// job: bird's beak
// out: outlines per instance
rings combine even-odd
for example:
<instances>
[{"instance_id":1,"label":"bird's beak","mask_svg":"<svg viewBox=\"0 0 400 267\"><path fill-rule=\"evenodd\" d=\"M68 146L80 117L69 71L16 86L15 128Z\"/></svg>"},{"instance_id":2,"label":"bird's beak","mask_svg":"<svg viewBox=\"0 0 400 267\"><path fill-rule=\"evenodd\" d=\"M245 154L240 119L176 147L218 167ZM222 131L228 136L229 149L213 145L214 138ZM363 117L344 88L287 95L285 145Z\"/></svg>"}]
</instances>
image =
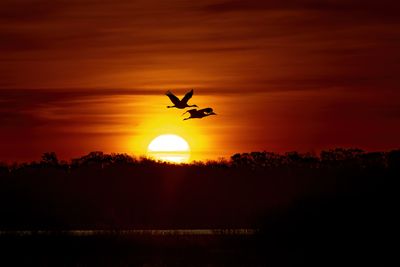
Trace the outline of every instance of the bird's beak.
<instances>
[{"instance_id":1,"label":"bird's beak","mask_svg":"<svg viewBox=\"0 0 400 267\"><path fill-rule=\"evenodd\" d=\"M213 112L211 113L209 114L211 115L217 115L217 114Z\"/></svg>"}]
</instances>

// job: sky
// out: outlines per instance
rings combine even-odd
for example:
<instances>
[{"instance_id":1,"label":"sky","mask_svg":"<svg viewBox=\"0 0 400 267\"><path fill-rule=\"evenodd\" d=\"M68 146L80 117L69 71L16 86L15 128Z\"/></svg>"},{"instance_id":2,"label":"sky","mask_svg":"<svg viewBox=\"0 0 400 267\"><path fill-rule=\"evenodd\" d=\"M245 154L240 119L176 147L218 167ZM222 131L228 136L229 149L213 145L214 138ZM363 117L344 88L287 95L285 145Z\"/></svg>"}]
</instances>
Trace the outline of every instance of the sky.
<instances>
[{"instance_id":1,"label":"sky","mask_svg":"<svg viewBox=\"0 0 400 267\"><path fill-rule=\"evenodd\" d=\"M400 21L398 1L347 0L241 1L206 0L202 1L157 0L1 0L0 6L0 161L26 161L38 159L43 152L54 151L62 158L68 159L96 151L123 153L138 155L144 154L151 140L161 134L178 134L188 141L192 151L192 159L213 159L230 156L234 153L264 150L278 152L292 151L311 152L337 147L357 147L367 150L388 150L400 147ZM198 120L182 121L181 110L166 109L170 103L164 92L171 90L179 96L193 88L195 93L189 104L213 108L218 115Z\"/></svg>"}]
</instances>

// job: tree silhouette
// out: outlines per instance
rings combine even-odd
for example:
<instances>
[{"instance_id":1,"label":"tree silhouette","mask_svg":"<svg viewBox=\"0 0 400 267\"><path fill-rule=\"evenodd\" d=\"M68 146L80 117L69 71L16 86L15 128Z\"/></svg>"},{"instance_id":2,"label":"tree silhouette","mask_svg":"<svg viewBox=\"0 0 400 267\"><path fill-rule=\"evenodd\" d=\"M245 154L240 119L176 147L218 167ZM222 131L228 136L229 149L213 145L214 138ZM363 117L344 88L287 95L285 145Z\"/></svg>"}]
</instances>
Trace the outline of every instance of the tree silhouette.
<instances>
[{"instance_id":1,"label":"tree silhouette","mask_svg":"<svg viewBox=\"0 0 400 267\"><path fill-rule=\"evenodd\" d=\"M53 166L57 166L59 162L57 156L55 152L45 152L44 154L43 152L41 163L47 165Z\"/></svg>"}]
</instances>

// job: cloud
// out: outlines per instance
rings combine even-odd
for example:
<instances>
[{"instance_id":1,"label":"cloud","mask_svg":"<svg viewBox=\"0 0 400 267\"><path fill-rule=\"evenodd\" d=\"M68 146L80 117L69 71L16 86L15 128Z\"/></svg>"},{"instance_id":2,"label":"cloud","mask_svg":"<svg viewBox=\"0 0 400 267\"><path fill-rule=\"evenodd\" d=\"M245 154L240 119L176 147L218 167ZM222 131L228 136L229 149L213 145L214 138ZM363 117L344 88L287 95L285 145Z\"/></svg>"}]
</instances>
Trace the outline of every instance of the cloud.
<instances>
[{"instance_id":1,"label":"cloud","mask_svg":"<svg viewBox=\"0 0 400 267\"><path fill-rule=\"evenodd\" d=\"M68 1L63 1L29 0L5 0L0 3L0 23L7 22L28 23L40 21L44 21L49 19L57 17L68 4Z\"/></svg>"},{"instance_id":2,"label":"cloud","mask_svg":"<svg viewBox=\"0 0 400 267\"><path fill-rule=\"evenodd\" d=\"M99 125L109 125L112 130L112 125L117 126L124 123L125 115L125 111L100 108L103 106L112 106L115 96L122 95L129 101L135 96L140 95L140 91L110 90L61 90L41 89L37 90L27 89L12 89L8 90L0 90L0 99L2 99L0 109L0 124L3 129L14 131L26 130L22 132L36 130L42 127L53 130L62 129L67 129L71 130L84 128L89 129ZM146 91L145 94L153 94L156 92ZM135 114L130 114L130 118L134 118Z\"/></svg>"},{"instance_id":3,"label":"cloud","mask_svg":"<svg viewBox=\"0 0 400 267\"><path fill-rule=\"evenodd\" d=\"M149 88L182 87L213 88L229 92L234 85L239 90L259 91L272 85L287 90L310 87L332 87L344 85L362 85L373 76L381 84L396 88L399 82L392 78L398 74L399 60L397 48L400 44L397 32L400 28L399 17L396 13L397 2L386 0L378 4L374 1L312 1L302 0L286 2L282 1L219 1L209 0L200 2L170 1L79 1L19 1L3 0L0 5L2 25L0 29L0 49L5 52L0 55L0 88Z\"/></svg>"},{"instance_id":4,"label":"cloud","mask_svg":"<svg viewBox=\"0 0 400 267\"><path fill-rule=\"evenodd\" d=\"M356 16L361 14L375 16L383 16L389 19L397 19L395 8L399 6L398 2L394 0L385 0L381 1L369 0L330 0L326 1L312 0L296 0L287 2L276 0L265 1L261 0L248 0L244 1L240 0L231 0L229 1L220 1L207 5L204 9L205 11L218 13L225 12L260 11L275 11L279 10L294 11L304 10L331 13L351 13Z\"/></svg>"}]
</instances>

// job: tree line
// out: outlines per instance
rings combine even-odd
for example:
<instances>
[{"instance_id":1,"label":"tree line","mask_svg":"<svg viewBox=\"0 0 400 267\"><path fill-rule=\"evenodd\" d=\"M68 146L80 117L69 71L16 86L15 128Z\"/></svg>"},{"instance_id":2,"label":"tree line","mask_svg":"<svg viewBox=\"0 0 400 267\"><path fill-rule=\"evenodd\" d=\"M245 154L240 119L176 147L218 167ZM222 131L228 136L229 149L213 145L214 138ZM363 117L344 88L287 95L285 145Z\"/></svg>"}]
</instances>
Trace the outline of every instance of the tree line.
<instances>
[{"instance_id":1,"label":"tree line","mask_svg":"<svg viewBox=\"0 0 400 267\"><path fill-rule=\"evenodd\" d=\"M367 152L361 149L355 148L337 148L321 151L318 155L311 153L301 153L294 151L281 154L272 152L263 151L244 153L237 153L231 156L229 159L221 158L217 160L195 161L189 164L181 164L185 166L189 165L206 167L264 169L295 167L300 168L395 168L399 168L400 164L400 149L393 150L385 152ZM136 157L122 153L113 153L109 154L99 151L95 151L83 156L66 161L59 160L55 152L49 152L43 153L40 161L35 161L27 163L14 163L12 164L0 163L0 174L26 168L36 168L55 167L67 170L82 167L97 167L104 168L111 165L131 165L152 166L157 165L162 166L176 164L160 161L146 157Z\"/></svg>"}]
</instances>

